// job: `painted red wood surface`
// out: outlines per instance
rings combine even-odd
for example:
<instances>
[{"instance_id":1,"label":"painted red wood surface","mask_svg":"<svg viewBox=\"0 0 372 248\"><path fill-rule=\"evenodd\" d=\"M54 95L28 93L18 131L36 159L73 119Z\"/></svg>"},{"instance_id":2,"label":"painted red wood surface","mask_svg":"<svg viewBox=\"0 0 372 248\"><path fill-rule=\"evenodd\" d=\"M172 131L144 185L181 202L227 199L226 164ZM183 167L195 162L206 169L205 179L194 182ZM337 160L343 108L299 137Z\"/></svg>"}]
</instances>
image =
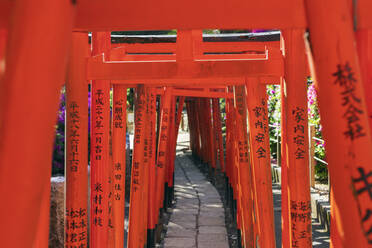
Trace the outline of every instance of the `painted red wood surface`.
<instances>
[{"instance_id":1,"label":"painted red wood surface","mask_svg":"<svg viewBox=\"0 0 372 248\"><path fill-rule=\"evenodd\" d=\"M248 112L249 128L250 160L251 158L252 173L254 178L257 193L256 200L258 223L258 228L259 238L258 242L260 247L275 247L275 240L274 219L272 185L271 170L271 163L269 133L269 128L267 103L266 86L260 83L259 78L250 78L246 85L247 96L246 99Z\"/></svg>"},{"instance_id":2,"label":"painted red wood surface","mask_svg":"<svg viewBox=\"0 0 372 248\"><path fill-rule=\"evenodd\" d=\"M314 59L318 86L320 113L322 117L323 132L326 142L328 168L332 182L331 189L334 193L334 201L338 209L339 215L333 215L330 220L337 223L337 229L332 231L338 232L342 246L369 247L372 239L370 232L370 212L372 197L368 192L369 184L369 176L372 169L372 146L364 90L355 42L355 34L353 28L353 21L346 1L330 1L326 3L317 0L315 1L305 1L306 5ZM318 19L309 18L317 12ZM329 7L333 8L332 12L324 11Z\"/></svg>"},{"instance_id":3,"label":"painted red wood surface","mask_svg":"<svg viewBox=\"0 0 372 248\"><path fill-rule=\"evenodd\" d=\"M131 189L130 200L129 225L128 238L128 242L127 246L131 248L139 247L144 244L144 238L141 234L141 229L143 214L143 203L142 205L144 186L144 171L145 167L144 158L144 151L147 122L145 111L146 111L146 95L144 86L140 85L137 89L135 102L135 110L136 112L135 123L134 144L132 161L131 184L130 191Z\"/></svg>"},{"instance_id":4,"label":"painted red wood surface","mask_svg":"<svg viewBox=\"0 0 372 248\"><path fill-rule=\"evenodd\" d=\"M66 83L66 180L65 241L65 246L83 246L87 247L88 241L88 147L88 89L84 72L86 58L89 56L89 50L88 37L86 33L74 32L72 38L72 43L68 68L68 73Z\"/></svg>"},{"instance_id":5,"label":"painted red wood surface","mask_svg":"<svg viewBox=\"0 0 372 248\"><path fill-rule=\"evenodd\" d=\"M124 222L125 200L125 188L126 166L126 144L127 106L127 87L119 85L114 85L113 89L112 134L112 145L113 167L112 183L113 185L113 206L112 204L113 212L114 240L115 247L124 247Z\"/></svg>"},{"instance_id":6,"label":"painted red wood surface","mask_svg":"<svg viewBox=\"0 0 372 248\"><path fill-rule=\"evenodd\" d=\"M101 80L92 81L91 100L91 164L90 185L91 189L90 208L90 247L99 247L106 246L108 242L109 214L109 198L110 188L109 184L110 168L109 142L110 128L110 87L109 83ZM110 49L110 32L98 32L92 34L92 56L103 53L107 54Z\"/></svg>"},{"instance_id":7,"label":"painted red wood surface","mask_svg":"<svg viewBox=\"0 0 372 248\"><path fill-rule=\"evenodd\" d=\"M60 92L65 76L69 45L71 41L73 21L75 14L71 1L61 1L57 2L41 1L36 6L34 1L24 0L15 1L11 12L5 7L5 17L12 15L12 20L9 24L8 28L5 63L5 71L1 72L0 89L1 94L0 107L0 166L0 191L2 198L2 203L0 207L0 236L3 247L31 247L38 244L45 246L48 242L49 202L48 198L50 190L51 160L52 156L56 117L59 101ZM40 39L45 33L49 34L53 39ZM0 6L0 20L3 20L4 9ZM25 34L32 34L32 37L25 42ZM1 1L1 6L5 2Z\"/></svg>"}]
</instances>

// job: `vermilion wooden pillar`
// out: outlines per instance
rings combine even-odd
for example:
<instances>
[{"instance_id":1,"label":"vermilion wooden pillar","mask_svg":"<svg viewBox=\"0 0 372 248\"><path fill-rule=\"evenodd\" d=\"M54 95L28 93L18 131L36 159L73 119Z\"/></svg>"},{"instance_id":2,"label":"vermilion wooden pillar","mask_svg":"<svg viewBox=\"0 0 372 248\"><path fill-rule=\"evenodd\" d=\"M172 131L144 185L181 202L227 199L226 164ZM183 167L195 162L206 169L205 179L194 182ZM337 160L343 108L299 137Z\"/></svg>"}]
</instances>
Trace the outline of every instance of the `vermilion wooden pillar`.
<instances>
[{"instance_id":1,"label":"vermilion wooden pillar","mask_svg":"<svg viewBox=\"0 0 372 248\"><path fill-rule=\"evenodd\" d=\"M237 185L237 165L238 161L237 156L237 151L236 132L234 128L232 128L236 125L235 116L235 112L232 99L228 99L226 103L226 144L227 146L226 151L226 155L228 163L227 163L227 174L229 178L229 182L231 190L231 207L234 216L237 220L238 229L241 229L240 223L240 219L235 211L237 210L237 205L236 205L239 193Z\"/></svg>"},{"instance_id":2,"label":"vermilion wooden pillar","mask_svg":"<svg viewBox=\"0 0 372 248\"><path fill-rule=\"evenodd\" d=\"M163 200L164 186L166 179L166 171L167 148L167 144L169 141L169 127L170 111L172 94L172 90L170 87L166 87L164 94L162 98L162 102L161 116L160 118L161 120L159 128L160 129L158 145L157 166L158 173L157 177L156 192L156 199L158 210L163 207Z\"/></svg>"},{"instance_id":3,"label":"vermilion wooden pillar","mask_svg":"<svg viewBox=\"0 0 372 248\"><path fill-rule=\"evenodd\" d=\"M80 246L87 247L88 235L88 145L88 87L85 75L85 65L89 52L88 36L87 33L74 32L72 42L66 84L66 156L65 164L66 184L65 236L65 246Z\"/></svg>"},{"instance_id":4,"label":"vermilion wooden pillar","mask_svg":"<svg viewBox=\"0 0 372 248\"><path fill-rule=\"evenodd\" d=\"M178 138L179 130L179 128L178 130L181 120L183 111L183 107L185 102L186 97L184 96L180 96L179 98L177 110L176 125L176 134ZM177 143L177 138L176 141Z\"/></svg>"},{"instance_id":5,"label":"vermilion wooden pillar","mask_svg":"<svg viewBox=\"0 0 372 248\"><path fill-rule=\"evenodd\" d=\"M226 161L225 165L226 174L228 181L228 185L231 189L232 183L232 176L231 169L233 160L231 155L233 147L232 142L232 129L230 128L231 124L231 111L229 105L231 104L229 103L230 99L226 99L225 109L226 115L226 119L225 123L226 127Z\"/></svg>"},{"instance_id":6,"label":"vermilion wooden pillar","mask_svg":"<svg viewBox=\"0 0 372 248\"><path fill-rule=\"evenodd\" d=\"M249 124L250 152L252 166L255 179L257 195L257 207L260 236L258 242L260 247L275 247L275 236L274 223L273 200L272 189L271 164L268 122L268 114L267 105L266 86L259 81L259 78L249 78L246 83L247 93L247 103Z\"/></svg>"},{"instance_id":7,"label":"vermilion wooden pillar","mask_svg":"<svg viewBox=\"0 0 372 248\"><path fill-rule=\"evenodd\" d=\"M108 81L102 80L92 81L91 88L91 173L90 185L91 189L90 224L90 247L95 248L108 246L108 234L109 218L108 214L109 200L109 172L110 168L109 147L110 113L110 85ZM92 32L92 56L104 53L106 57L110 49L111 43L110 32Z\"/></svg>"},{"instance_id":8,"label":"vermilion wooden pillar","mask_svg":"<svg viewBox=\"0 0 372 248\"><path fill-rule=\"evenodd\" d=\"M200 156L203 163L207 166L209 155L208 147L207 145L208 139L207 134L208 136L208 132L206 124L206 108L205 104L204 99L200 98L197 98L196 113L197 111L199 121L201 150L200 152Z\"/></svg>"},{"instance_id":9,"label":"vermilion wooden pillar","mask_svg":"<svg viewBox=\"0 0 372 248\"><path fill-rule=\"evenodd\" d=\"M331 220L330 227L331 230L334 229L331 232L330 239L330 247L342 247L342 237L337 227L338 223L334 221L332 222ZM331 217L332 215L334 219L339 219L341 218L337 204L335 204L334 194L332 190L330 193L330 197L331 213Z\"/></svg>"},{"instance_id":10,"label":"vermilion wooden pillar","mask_svg":"<svg viewBox=\"0 0 372 248\"><path fill-rule=\"evenodd\" d=\"M216 111L217 111L216 106L217 105L218 108L218 103L216 104L216 100L218 101L218 99L214 98L212 98L212 120L212 140L214 144L214 148L213 153L215 154L216 162L216 169L217 167L217 161L219 153L219 137L217 123L217 115ZM221 168L221 166L218 167Z\"/></svg>"},{"instance_id":11,"label":"vermilion wooden pillar","mask_svg":"<svg viewBox=\"0 0 372 248\"><path fill-rule=\"evenodd\" d=\"M281 178L281 212L282 244L282 248L290 247L289 226L289 221L290 221L288 205L289 205L288 200L288 179L287 174L288 172L286 150L286 118L284 117L286 114L286 91L283 77L280 77L280 88L281 110L280 130L281 134L280 153ZM280 37L280 49L284 56L285 50L283 34Z\"/></svg>"},{"instance_id":12,"label":"vermilion wooden pillar","mask_svg":"<svg viewBox=\"0 0 372 248\"><path fill-rule=\"evenodd\" d=\"M144 158L145 136L145 130L147 121L145 111L146 106L145 87L142 85L138 85L136 94L135 115L135 128L134 143L132 163L131 190L130 201L129 219L129 223L128 242L127 246L130 248L134 248L143 246L144 242L143 240L144 238L141 234L141 230L143 223L142 221L143 217L143 193L144 175L143 177L144 169Z\"/></svg>"},{"instance_id":13,"label":"vermilion wooden pillar","mask_svg":"<svg viewBox=\"0 0 372 248\"><path fill-rule=\"evenodd\" d=\"M238 159L238 179L239 189L238 189L241 193L240 197L242 210L243 221L243 225L244 241L245 247L253 247L256 242L255 233L255 226L253 217L254 215L253 211L254 197L254 184L252 180L253 179L250 164L247 129L247 123L246 119L247 115L246 111L246 99L245 86L234 86L234 103L236 110L237 145Z\"/></svg>"},{"instance_id":14,"label":"vermilion wooden pillar","mask_svg":"<svg viewBox=\"0 0 372 248\"><path fill-rule=\"evenodd\" d=\"M127 114L126 110L127 106L127 87L120 85L113 85L113 107L112 114L113 112L112 146L113 168L112 185L113 183L113 195L112 204L115 247L120 248L124 246L124 222L125 200L125 179L126 175L125 171L126 167L126 126Z\"/></svg>"},{"instance_id":15,"label":"vermilion wooden pillar","mask_svg":"<svg viewBox=\"0 0 372 248\"><path fill-rule=\"evenodd\" d=\"M169 120L169 134L168 132L169 141L167 145L167 159L166 166L167 176L166 181L164 187L165 187L164 198L164 207L168 208L170 206L171 202L171 193L173 185L174 160L175 150L175 146L176 142L175 140L176 132L175 134L176 116L176 97L172 96L170 111Z\"/></svg>"},{"instance_id":16,"label":"vermilion wooden pillar","mask_svg":"<svg viewBox=\"0 0 372 248\"><path fill-rule=\"evenodd\" d=\"M205 135L206 131L205 124L204 118L205 120L204 112L205 110L202 103L202 99L198 98L196 98L195 109L195 111L198 116L198 123L199 129L198 127L200 138L200 158L203 164L207 162L206 157L208 153L206 149L206 139Z\"/></svg>"},{"instance_id":17,"label":"vermilion wooden pillar","mask_svg":"<svg viewBox=\"0 0 372 248\"><path fill-rule=\"evenodd\" d=\"M214 174L216 167L216 154L217 154L215 149L216 143L215 145L215 140L212 116L212 111L211 100L210 98L206 98L205 100L206 108L206 117L208 132L208 142L209 160L210 166Z\"/></svg>"},{"instance_id":18,"label":"vermilion wooden pillar","mask_svg":"<svg viewBox=\"0 0 372 248\"><path fill-rule=\"evenodd\" d=\"M187 102L186 100L186 107L188 123L189 138L190 142L190 148L192 152L192 155L196 154L195 153L195 127L192 125L195 123L191 122L191 119L189 119L194 117L192 117L191 108L191 104L189 99Z\"/></svg>"},{"instance_id":19,"label":"vermilion wooden pillar","mask_svg":"<svg viewBox=\"0 0 372 248\"><path fill-rule=\"evenodd\" d=\"M298 30L284 30L283 35L285 42L285 85L286 111L283 118L286 118L286 140L284 141L287 148L286 154L288 166L289 209L290 213L290 247L312 247L310 187L308 161L309 163L308 142L308 127L307 104L307 82L306 67L307 63L306 58L304 38L304 31L300 29Z\"/></svg>"},{"instance_id":20,"label":"vermilion wooden pillar","mask_svg":"<svg viewBox=\"0 0 372 248\"><path fill-rule=\"evenodd\" d=\"M362 30L358 30L355 32L357 44L358 54L363 82L367 112L369 123L370 128L372 128L372 70L372 30L368 29L364 29Z\"/></svg>"},{"instance_id":21,"label":"vermilion wooden pillar","mask_svg":"<svg viewBox=\"0 0 372 248\"><path fill-rule=\"evenodd\" d=\"M289 223L290 219L289 210L288 205L289 207L288 192L289 192L288 185L288 173L287 150L286 122L287 123L285 116L286 116L287 102L285 87L284 80L285 79L281 78L280 87L281 93L280 91L281 97L281 133L281 160L280 158L281 164L281 206L282 238L282 247L290 247L290 239L289 234L290 236Z\"/></svg>"},{"instance_id":22,"label":"vermilion wooden pillar","mask_svg":"<svg viewBox=\"0 0 372 248\"><path fill-rule=\"evenodd\" d=\"M354 36L352 19L346 0L333 1L316 1L305 1L314 59L318 82L318 91L319 105L327 151L327 158L331 182L331 189L334 194L334 199L339 211L339 216L332 215L331 219L337 223L337 231L340 236L340 241L343 247L369 247L372 243L372 235L369 231L371 227L372 196L370 193L372 165L371 140L368 116L366 105L364 89L362 82ZM316 13L317 18L312 18Z\"/></svg>"},{"instance_id":23,"label":"vermilion wooden pillar","mask_svg":"<svg viewBox=\"0 0 372 248\"><path fill-rule=\"evenodd\" d=\"M221 116L219 100L218 98L215 98L211 101L213 101L213 121L215 124L215 133L217 142L216 145L217 145L216 152L218 151L219 156L220 168L223 173L225 172L225 168L224 153L223 146L222 131Z\"/></svg>"},{"instance_id":24,"label":"vermilion wooden pillar","mask_svg":"<svg viewBox=\"0 0 372 248\"><path fill-rule=\"evenodd\" d=\"M179 126L181 121L183 108L185 97L181 95L178 99L178 101L177 112L175 109L175 124L173 132L174 132L174 137L172 142L174 147L170 150L171 154L171 160L172 169L171 176L170 195L169 204L170 206L174 198L174 178L175 162L177 143L179 131Z\"/></svg>"},{"instance_id":25,"label":"vermilion wooden pillar","mask_svg":"<svg viewBox=\"0 0 372 248\"><path fill-rule=\"evenodd\" d=\"M198 103L196 99L194 99L192 103L192 110L195 121L194 120L195 126L195 138L196 154L197 154L200 159L201 157L201 136L201 130L200 132L201 127L199 115L197 109L198 111Z\"/></svg>"},{"instance_id":26,"label":"vermilion wooden pillar","mask_svg":"<svg viewBox=\"0 0 372 248\"><path fill-rule=\"evenodd\" d=\"M183 111L183 108L186 96L180 96L178 102L177 110L176 121L175 131L176 137L174 141L175 150L174 148L173 153L173 160L175 160L176 152L177 142L178 138L179 130L180 125ZM174 187L173 188L174 190Z\"/></svg>"},{"instance_id":27,"label":"vermilion wooden pillar","mask_svg":"<svg viewBox=\"0 0 372 248\"><path fill-rule=\"evenodd\" d=\"M149 198L148 196L149 202L148 214L147 229L148 229L147 236L147 247L151 248L155 246L155 228L157 215L156 214L157 210L156 197L156 183L157 179L156 156L156 99L156 95L155 88L150 88L149 91L150 96L149 101L149 118L148 120L150 129L149 146L149 185L148 189L149 191Z\"/></svg>"},{"instance_id":28,"label":"vermilion wooden pillar","mask_svg":"<svg viewBox=\"0 0 372 248\"><path fill-rule=\"evenodd\" d=\"M144 171L143 198L142 202L143 208L143 215L142 217L143 221L143 225L141 230L141 234L144 238L144 242L141 247L146 247L147 239L147 228L149 203L149 187L150 165L150 148L151 144L150 139L151 132L150 119L150 100L151 90L148 86L145 89L146 100L145 105L145 116L146 120L145 131L144 156Z\"/></svg>"},{"instance_id":29,"label":"vermilion wooden pillar","mask_svg":"<svg viewBox=\"0 0 372 248\"><path fill-rule=\"evenodd\" d=\"M239 117L235 107L232 107L231 120L232 118L231 124L237 128L232 130L232 135L233 139L232 144L233 148L232 149L232 164L233 197L233 210L234 208L233 214L236 218L238 233L238 240L239 244L244 245L246 244L247 235L251 233L254 237L253 222L251 228L245 226L249 221L244 220L244 216L246 216L246 210L243 210L243 208L246 204L244 202L243 194L240 182L239 165L239 145L238 147L239 139L239 133L237 129L242 128L238 126L239 124L238 119ZM251 205L253 208L253 203ZM249 232L246 230L250 230Z\"/></svg>"},{"instance_id":30,"label":"vermilion wooden pillar","mask_svg":"<svg viewBox=\"0 0 372 248\"><path fill-rule=\"evenodd\" d=\"M0 81L2 76L5 70L5 51L7 36L7 30L5 29L0 29Z\"/></svg>"},{"instance_id":31,"label":"vermilion wooden pillar","mask_svg":"<svg viewBox=\"0 0 372 248\"><path fill-rule=\"evenodd\" d=\"M13 3L10 26L8 32L4 74L1 78L0 85L1 98L0 103L0 191L3 203L0 207L0 235L2 247L32 247L36 245L47 248L48 240L50 181L52 151L60 90L64 80L66 63L74 19L75 5L70 1L63 1L53 2L42 0L35 5L35 1L21 0ZM43 38L47 32L52 38ZM33 36L26 36L31 32Z\"/></svg>"}]
</instances>

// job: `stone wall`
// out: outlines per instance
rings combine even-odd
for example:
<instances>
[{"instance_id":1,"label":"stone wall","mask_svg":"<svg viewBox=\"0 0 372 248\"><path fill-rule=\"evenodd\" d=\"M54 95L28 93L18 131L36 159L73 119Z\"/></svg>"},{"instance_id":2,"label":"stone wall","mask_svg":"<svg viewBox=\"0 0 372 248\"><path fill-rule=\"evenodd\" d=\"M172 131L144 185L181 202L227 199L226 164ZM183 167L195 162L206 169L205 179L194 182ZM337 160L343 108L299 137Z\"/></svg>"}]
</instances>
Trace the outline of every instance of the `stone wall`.
<instances>
[{"instance_id":1,"label":"stone wall","mask_svg":"<svg viewBox=\"0 0 372 248\"><path fill-rule=\"evenodd\" d=\"M64 244L64 188L65 180L62 176L60 177L51 177L51 191L50 214L50 222L49 243L49 248L63 248Z\"/></svg>"}]
</instances>

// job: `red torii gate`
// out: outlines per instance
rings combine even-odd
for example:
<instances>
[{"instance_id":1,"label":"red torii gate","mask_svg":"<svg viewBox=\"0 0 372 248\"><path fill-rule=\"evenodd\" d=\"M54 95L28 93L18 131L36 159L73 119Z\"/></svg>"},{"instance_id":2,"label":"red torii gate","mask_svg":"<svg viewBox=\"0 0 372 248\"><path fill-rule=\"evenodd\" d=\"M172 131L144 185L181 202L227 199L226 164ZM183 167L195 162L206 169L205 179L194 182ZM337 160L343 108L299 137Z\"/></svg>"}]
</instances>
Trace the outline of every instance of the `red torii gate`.
<instances>
[{"instance_id":1,"label":"red torii gate","mask_svg":"<svg viewBox=\"0 0 372 248\"><path fill-rule=\"evenodd\" d=\"M141 236L143 236L143 234L137 233L133 229L132 234L134 231L134 234L129 236L133 238L129 238L129 246L132 247L136 247L136 244L142 243L145 241L141 241ZM190 32L186 32L184 35L181 31L178 40L178 42L182 42L182 39L186 39L184 37L188 38L188 34L191 38L191 34ZM224 55L219 57L220 60L225 61L234 62L227 59L229 59L229 55ZM140 57L142 60L144 56L143 55L139 56L136 57L132 55L131 58L132 59L135 61L139 61ZM153 55L153 60L150 61L155 64L156 64L155 60L157 56L160 57L163 55ZM183 94L189 95L191 93L190 89L187 93L184 89L183 91ZM243 54L242 59L236 56L233 58L236 59L244 60L245 59ZM138 72L139 76L133 76L136 77L141 77L142 72L140 71ZM265 72L267 73L263 73L266 75L270 75L272 73L269 71ZM110 57L112 58L116 56L113 54L111 50ZM137 209L140 209L140 206L136 207L133 205L135 207L133 208L136 212ZM204 96L208 96L209 93L204 92ZM138 214L134 214L133 216L134 216L133 218L139 218L135 216L138 216ZM133 241L134 243L131 242L132 239L138 239L138 241ZM133 204L135 204L137 203L139 198L138 197L137 201L133 201ZM249 50L254 51L254 47ZM116 48L116 53L117 54L119 50L117 49ZM194 92L192 93L198 93L197 91L193 90ZM158 63L162 61L157 60L157 64ZM152 80L154 79L150 78L146 80ZM182 92L179 92L175 94L181 94ZM162 188L161 190L158 190L158 192L162 192ZM144 57L148 59L149 56L146 56ZM229 80L233 80L234 79L226 78ZM200 38L201 36L201 32L199 32ZM198 96L202 95L199 92ZM224 94L223 97L226 97L226 94ZM137 232L141 230L137 229L136 228ZM250 61L253 58L249 58ZM112 62L106 62L109 64ZM192 79L186 79L189 80L194 80ZM265 58L267 59L267 54ZM260 59L263 59L259 57L257 57ZM254 63L250 63L253 65L254 65ZM274 220L271 220L271 224L272 222ZM168 103L169 105L169 101L168 99ZM269 239L267 240L271 240L273 239ZM167 102L166 99L165 102ZM208 112L209 111L205 112L208 113ZM163 130L162 127L161 130ZM141 174L140 171L139 174ZM269 221L270 220L266 221L269 222ZM89 66L89 61L88 64ZM101 78L104 79L106 78ZM117 82L119 81L114 81ZM172 92L173 94L173 89ZM217 95L212 95L215 96ZM179 111L178 114L180 113ZM104 240L103 243L105 242ZM277 47L279 47L278 45ZM215 57L217 57L216 55ZM178 91L180 91L179 89ZM167 108L169 108L168 106ZM140 148L139 150L141 150ZM136 161L135 159L134 161ZM131 230L131 228L129 229ZM129 232L131 233L131 231ZM264 238L263 240L265 240ZM247 242L246 240L245 242ZM280 63L279 64L280 66ZM89 71L89 68L88 69ZM146 131L146 128L145 129ZM160 150L160 147L159 148ZM135 150L136 152L136 149ZM169 173L168 174L169 176ZM133 184L133 181L132 182ZM271 190L270 191L271 193ZM131 216L132 217L132 214ZM98 246L98 243L97 244Z\"/></svg>"},{"instance_id":2,"label":"red torii gate","mask_svg":"<svg viewBox=\"0 0 372 248\"><path fill-rule=\"evenodd\" d=\"M300 45L304 28L309 27L314 58L319 84L320 106L328 150L328 159L334 197L332 218L337 225L332 230L332 245L346 247L352 246L365 247L369 241L369 223L371 200L368 181L371 164L371 141L363 90L356 51L353 45L354 39L350 9L347 1L329 1L325 3L320 1L287 1L279 4L274 1L255 2L251 1L232 1L227 5L220 1L214 2L204 1L200 3L195 1L185 3L163 2L161 7L148 4L142 13L143 7L138 1L126 4L114 0L109 2L92 4L86 1L78 2L77 29L104 30L158 29L172 26L178 28L236 28L240 27L267 28L275 27L296 30L283 35L285 39L293 38L293 43L301 56L304 46ZM6 203L2 208L2 234L4 247L22 247L33 243L36 230L32 228L37 221L42 199L49 184L49 173L51 148L54 118L53 114L57 110L58 89L63 79L63 60L66 56L75 13L74 2L67 2L50 3L42 0L37 7L30 1L1 1L0 27L5 27L9 24L9 30L6 63L6 70L1 70L1 114L0 118L2 143L0 149L1 161L0 182L1 194ZM371 4L367 1L359 1L355 7L354 16L357 21L357 30L363 34L371 27L371 18L367 15ZM351 91L359 101L353 103L358 110L357 121L351 121L348 117L350 105L343 102L345 89ZM291 71L286 71L286 89L291 91L298 75L291 75ZM16 206L24 206L33 201L35 207L29 210L30 216ZM45 116L24 113L24 106L29 106ZM17 178L13 176L15 171L11 164L24 165ZM23 35L32 32L35 36L26 43L22 43ZM290 49L286 45L289 66L297 59L292 57ZM13 217L24 222L22 226L16 225L13 219L6 215L11 211ZM151 11L161 9L160 18L151 18ZM287 110L290 116L293 106L288 96ZM37 39L45 32L55 39ZM30 127L19 124L31 122L41 124ZM26 195L21 193L32 185L34 189ZM340 81L344 73L350 73L347 81ZM34 84L27 88L28 82L37 82L40 88L36 88ZM191 21L185 21L189 13L195 14ZM213 3L214 11L209 13L205 11ZM244 16L248 9L254 9L252 15ZM32 175L40 177L40 181L36 183ZM23 234L23 240L17 238L18 233ZM351 137L350 131L359 131ZM7 187L11 187L13 192L7 192ZM19 150L24 155L19 157Z\"/></svg>"}]
</instances>

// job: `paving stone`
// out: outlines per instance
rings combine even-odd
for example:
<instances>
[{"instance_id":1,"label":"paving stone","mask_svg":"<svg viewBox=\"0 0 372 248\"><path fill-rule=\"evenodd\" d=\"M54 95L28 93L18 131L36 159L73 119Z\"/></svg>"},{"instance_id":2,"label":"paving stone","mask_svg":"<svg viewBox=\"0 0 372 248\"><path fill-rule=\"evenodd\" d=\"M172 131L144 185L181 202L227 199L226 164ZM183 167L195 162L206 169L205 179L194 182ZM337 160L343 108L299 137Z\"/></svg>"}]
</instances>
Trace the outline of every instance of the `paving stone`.
<instances>
[{"instance_id":1,"label":"paving stone","mask_svg":"<svg viewBox=\"0 0 372 248\"><path fill-rule=\"evenodd\" d=\"M175 195L178 196L182 196L182 194L190 194L196 196L197 196L197 191L196 191L192 189L175 189Z\"/></svg>"},{"instance_id":2,"label":"paving stone","mask_svg":"<svg viewBox=\"0 0 372 248\"><path fill-rule=\"evenodd\" d=\"M199 217L199 218L208 217L223 218L225 218L225 215L223 211L201 211Z\"/></svg>"},{"instance_id":3,"label":"paving stone","mask_svg":"<svg viewBox=\"0 0 372 248\"><path fill-rule=\"evenodd\" d=\"M182 193L181 195L175 193L175 198L176 196L177 201L181 201L187 199L196 199L196 200L198 199L196 195L195 193L195 195Z\"/></svg>"},{"instance_id":4,"label":"paving stone","mask_svg":"<svg viewBox=\"0 0 372 248\"><path fill-rule=\"evenodd\" d=\"M196 222L196 214L191 214L183 212L173 212L170 219L173 220L183 221L186 220L192 220Z\"/></svg>"},{"instance_id":5,"label":"paving stone","mask_svg":"<svg viewBox=\"0 0 372 248\"><path fill-rule=\"evenodd\" d=\"M198 208L190 208L183 206L184 207L179 207L175 209L173 209L173 213L177 212L181 212L191 214L196 214L194 215L198 214L199 210Z\"/></svg>"},{"instance_id":6,"label":"paving stone","mask_svg":"<svg viewBox=\"0 0 372 248\"><path fill-rule=\"evenodd\" d=\"M185 208L194 208L198 209L199 207L199 203L195 203L189 202L182 200L178 201L177 200L177 204L181 205L182 203L182 207Z\"/></svg>"},{"instance_id":7,"label":"paving stone","mask_svg":"<svg viewBox=\"0 0 372 248\"><path fill-rule=\"evenodd\" d=\"M199 205L199 201L197 197L198 196L187 195L185 196L178 196L176 197L176 201L180 204L195 204Z\"/></svg>"},{"instance_id":8,"label":"paving stone","mask_svg":"<svg viewBox=\"0 0 372 248\"><path fill-rule=\"evenodd\" d=\"M199 216L198 221L199 226L225 226L225 221L224 217L220 217L204 216Z\"/></svg>"},{"instance_id":9,"label":"paving stone","mask_svg":"<svg viewBox=\"0 0 372 248\"><path fill-rule=\"evenodd\" d=\"M227 241L223 241L219 242L215 241L204 241L202 242L198 242L198 248L229 248L229 245Z\"/></svg>"},{"instance_id":10,"label":"paving stone","mask_svg":"<svg viewBox=\"0 0 372 248\"><path fill-rule=\"evenodd\" d=\"M169 224L173 223L171 224L176 224L185 228L192 229L192 228L196 228L196 222L192 221L186 221L188 220L182 221L177 220L175 221L171 220L170 219Z\"/></svg>"},{"instance_id":11,"label":"paving stone","mask_svg":"<svg viewBox=\"0 0 372 248\"><path fill-rule=\"evenodd\" d=\"M164 246L166 248L176 248L180 247L189 248L229 248L225 221L224 209L219 194L215 188L195 166L191 160L182 156L176 157L175 182L175 193L176 203L174 208L170 212L171 216L168 225ZM198 238L198 247L196 244L196 238Z\"/></svg>"},{"instance_id":12,"label":"paving stone","mask_svg":"<svg viewBox=\"0 0 372 248\"><path fill-rule=\"evenodd\" d=\"M203 203L210 204L216 204L223 205L221 200L218 198L208 198L202 197L201 196L200 201L202 204L203 205L205 204Z\"/></svg>"},{"instance_id":13,"label":"paving stone","mask_svg":"<svg viewBox=\"0 0 372 248\"><path fill-rule=\"evenodd\" d=\"M200 226L199 229L199 233L202 234L214 234L227 235L227 232L225 226Z\"/></svg>"},{"instance_id":14,"label":"paving stone","mask_svg":"<svg viewBox=\"0 0 372 248\"><path fill-rule=\"evenodd\" d=\"M197 190L199 195L200 198L201 196L201 199L206 198L215 198L219 197L217 193L212 192L208 192L199 190Z\"/></svg>"},{"instance_id":15,"label":"paving stone","mask_svg":"<svg viewBox=\"0 0 372 248\"><path fill-rule=\"evenodd\" d=\"M172 247L176 248L180 247L181 248L192 248L196 247L196 243L195 238L165 238L164 245L165 247L170 248Z\"/></svg>"},{"instance_id":16,"label":"paving stone","mask_svg":"<svg viewBox=\"0 0 372 248\"><path fill-rule=\"evenodd\" d=\"M226 237L225 235L210 233L212 234L198 234L198 245L201 242L215 241L216 242L224 242L228 241L227 235Z\"/></svg>"},{"instance_id":17,"label":"paving stone","mask_svg":"<svg viewBox=\"0 0 372 248\"><path fill-rule=\"evenodd\" d=\"M175 186L175 191L184 192L196 192L192 186L186 186L178 187L180 186Z\"/></svg>"},{"instance_id":18,"label":"paving stone","mask_svg":"<svg viewBox=\"0 0 372 248\"><path fill-rule=\"evenodd\" d=\"M196 229L194 228L186 228L180 225L170 222L168 225L167 234L166 232L167 237L189 237L194 238L196 235Z\"/></svg>"},{"instance_id":19,"label":"paving stone","mask_svg":"<svg viewBox=\"0 0 372 248\"><path fill-rule=\"evenodd\" d=\"M202 187L196 187L196 190L201 193L205 195L205 196L212 195L217 196L218 194L218 193L214 188L210 188L213 186L209 187L204 186Z\"/></svg>"},{"instance_id":20,"label":"paving stone","mask_svg":"<svg viewBox=\"0 0 372 248\"><path fill-rule=\"evenodd\" d=\"M223 209L223 204L221 203L206 203L201 206L202 211L204 209L222 209L223 211L224 207Z\"/></svg>"}]
</instances>

